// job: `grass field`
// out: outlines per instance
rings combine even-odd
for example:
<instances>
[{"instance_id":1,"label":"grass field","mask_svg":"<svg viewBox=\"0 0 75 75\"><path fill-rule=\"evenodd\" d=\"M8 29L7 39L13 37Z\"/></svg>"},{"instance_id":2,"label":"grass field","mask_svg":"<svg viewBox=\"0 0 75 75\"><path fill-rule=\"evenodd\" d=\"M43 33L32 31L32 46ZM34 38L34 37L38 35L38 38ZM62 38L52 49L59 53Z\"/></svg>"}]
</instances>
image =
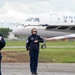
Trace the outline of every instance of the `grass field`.
<instances>
[{"instance_id":1,"label":"grass field","mask_svg":"<svg viewBox=\"0 0 75 75\"><path fill-rule=\"evenodd\" d=\"M39 62L43 62L41 63L45 62L50 63L48 62L55 63L75 63L75 41L56 41L52 42L46 42L47 46L47 48L45 49L40 49L39 60ZM29 62L29 56L25 48L25 43L27 42L23 41L6 41L6 46L2 51L3 56L3 60L1 61L6 62ZM11 48L12 47L14 46L18 46L17 47L23 46L23 48ZM6 48L6 47L10 47L10 48Z\"/></svg>"}]
</instances>

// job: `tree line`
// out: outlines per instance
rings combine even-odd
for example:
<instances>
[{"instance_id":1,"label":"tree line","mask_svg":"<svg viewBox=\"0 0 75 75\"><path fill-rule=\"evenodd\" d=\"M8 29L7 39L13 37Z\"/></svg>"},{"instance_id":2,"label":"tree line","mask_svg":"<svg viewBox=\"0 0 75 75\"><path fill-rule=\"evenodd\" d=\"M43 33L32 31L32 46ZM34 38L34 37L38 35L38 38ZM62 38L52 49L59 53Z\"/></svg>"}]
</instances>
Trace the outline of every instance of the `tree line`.
<instances>
[{"instance_id":1,"label":"tree line","mask_svg":"<svg viewBox=\"0 0 75 75\"><path fill-rule=\"evenodd\" d=\"M4 36L2 37L7 38L9 34L9 32L13 31L12 30L8 28L0 28L0 33Z\"/></svg>"}]
</instances>

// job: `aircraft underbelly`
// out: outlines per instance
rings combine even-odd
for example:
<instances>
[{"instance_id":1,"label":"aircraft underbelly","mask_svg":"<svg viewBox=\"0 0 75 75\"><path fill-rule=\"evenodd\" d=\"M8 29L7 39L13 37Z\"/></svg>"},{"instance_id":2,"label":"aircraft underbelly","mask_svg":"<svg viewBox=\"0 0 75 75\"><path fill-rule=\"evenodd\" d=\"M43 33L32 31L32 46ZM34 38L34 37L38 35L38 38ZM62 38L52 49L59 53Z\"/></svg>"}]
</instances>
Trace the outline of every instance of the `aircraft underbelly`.
<instances>
[{"instance_id":1,"label":"aircraft underbelly","mask_svg":"<svg viewBox=\"0 0 75 75\"><path fill-rule=\"evenodd\" d=\"M50 31L40 29L36 30L39 32L37 34L43 37L52 37L64 35L71 34L69 33L62 32ZM19 30L18 28L18 32L17 30L14 34L20 36L27 36L31 35L31 30L29 29L25 29Z\"/></svg>"},{"instance_id":2,"label":"aircraft underbelly","mask_svg":"<svg viewBox=\"0 0 75 75\"><path fill-rule=\"evenodd\" d=\"M51 31L38 31L38 34L43 37L52 37L64 35L70 34L68 33L61 32Z\"/></svg>"}]
</instances>

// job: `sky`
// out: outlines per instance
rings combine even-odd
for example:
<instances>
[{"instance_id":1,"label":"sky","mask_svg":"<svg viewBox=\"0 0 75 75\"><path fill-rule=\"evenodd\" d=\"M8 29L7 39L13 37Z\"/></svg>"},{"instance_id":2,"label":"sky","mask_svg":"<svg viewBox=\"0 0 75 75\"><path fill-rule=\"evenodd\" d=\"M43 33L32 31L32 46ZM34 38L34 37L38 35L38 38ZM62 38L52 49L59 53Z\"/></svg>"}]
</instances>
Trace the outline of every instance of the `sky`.
<instances>
[{"instance_id":1,"label":"sky","mask_svg":"<svg viewBox=\"0 0 75 75\"><path fill-rule=\"evenodd\" d=\"M75 13L75 0L0 0L0 22L6 22L4 21L13 22L22 22L28 17L26 16L33 15L38 14L36 15L41 14L48 13L49 15L50 12L57 13L55 12L60 13Z\"/></svg>"}]
</instances>

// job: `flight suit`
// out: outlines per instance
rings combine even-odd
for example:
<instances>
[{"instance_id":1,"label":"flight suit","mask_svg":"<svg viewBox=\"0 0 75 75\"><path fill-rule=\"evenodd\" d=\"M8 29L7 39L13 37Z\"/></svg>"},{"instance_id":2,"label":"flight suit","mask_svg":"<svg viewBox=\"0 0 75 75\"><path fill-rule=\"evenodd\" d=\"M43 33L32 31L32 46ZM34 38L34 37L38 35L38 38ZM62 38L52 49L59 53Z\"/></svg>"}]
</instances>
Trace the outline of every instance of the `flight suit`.
<instances>
[{"instance_id":1,"label":"flight suit","mask_svg":"<svg viewBox=\"0 0 75 75\"><path fill-rule=\"evenodd\" d=\"M0 75L1 75L1 61L2 57L1 52L2 49L5 45L6 44L4 39L1 33L0 34Z\"/></svg>"},{"instance_id":2,"label":"flight suit","mask_svg":"<svg viewBox=\"0 0 75 75\"><path fill-rule=\"evenodd\" d=\"M45 41L38 35L33 35L33 34L29 36L27 40L26 47L28 51L29 49L30 61L30 68L31 72L37 72L38 61L39 49L39 45L40 41L41 43ZM38 42L36 43L33 41L38 40Z\"/></svg>"}]
</instances>

